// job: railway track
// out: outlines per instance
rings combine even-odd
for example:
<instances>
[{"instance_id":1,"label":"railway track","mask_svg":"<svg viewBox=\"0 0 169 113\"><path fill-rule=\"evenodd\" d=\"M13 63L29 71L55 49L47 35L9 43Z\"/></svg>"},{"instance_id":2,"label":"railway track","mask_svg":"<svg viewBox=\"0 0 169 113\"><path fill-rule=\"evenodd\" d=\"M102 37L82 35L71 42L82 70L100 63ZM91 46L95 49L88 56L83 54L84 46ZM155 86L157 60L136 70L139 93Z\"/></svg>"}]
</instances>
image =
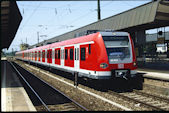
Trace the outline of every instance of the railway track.
<instances>
[{"instance_id":1,"label":"railway track","mask_svg":"<svg viewBox=\"0 0 169 113\"><path fill-rule=\"evenodd\" d=\"M123 98L125 100L131 101L137 104L134 105L136 105L135 107L141 108L145 108L149 110L164 111L168 111L169 109L169 99L167 98L165 98L154 95L143 92L141 92L137 90L133 90L132 92L119 93L111 91L107 92L112 95L112 94L120 98Z\"/></svg>"},{"instance_id":2,"label":"railway track","mask_svg":"<svg viewBox=\"0 0 169 113\"><path fill-rule=\"evenodd\" d=\"M42 104L37 104L40 106L35 106L35 108L39 111L87 111L89 110L75 101L67 96L63 93L58 90L44 81L33 74L25 69L21 67L18 64L11 62L10 63L17 72L18 74L25 83L33 93L32 94L36 95L36 99L37 97L39 102L40 103Z\"/></svg>"},{"instance_id":3,"label":"railway track","mask_svg":"<svg viewBox=\"0 0 169 113\"><path fill-rule=\"evenodd\" d=\"M138 107L144 106L142 107L145 107L152 109L150 110L163 111L168 111L169 109L169 99L167 98L165 98L157 96L143 92L136 90L131 91L133 92L118 93L111 91L107 92L110 94L113 94L117 96L126 100L133 101L138 104L135 105Z\"/></svg>"}]
</instances>

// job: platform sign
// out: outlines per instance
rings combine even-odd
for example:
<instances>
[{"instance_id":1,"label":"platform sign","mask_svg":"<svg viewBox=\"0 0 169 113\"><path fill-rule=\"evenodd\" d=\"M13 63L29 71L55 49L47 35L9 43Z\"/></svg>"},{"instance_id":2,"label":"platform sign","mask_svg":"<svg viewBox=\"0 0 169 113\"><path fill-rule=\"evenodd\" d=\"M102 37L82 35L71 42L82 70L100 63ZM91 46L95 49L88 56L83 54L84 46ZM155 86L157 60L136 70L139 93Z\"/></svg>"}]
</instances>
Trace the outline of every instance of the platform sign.
<instances>
[{"instance_id":1,"label":"platform sign","mask_svg":"<svg viewBox=\"0 0 169 113\"><path fill-rule=\"evenodd\" d=\"M157 38L157 44L164 44L165 38L163 37L159 37L161 38Z\"/></svg>"}]
</instances>

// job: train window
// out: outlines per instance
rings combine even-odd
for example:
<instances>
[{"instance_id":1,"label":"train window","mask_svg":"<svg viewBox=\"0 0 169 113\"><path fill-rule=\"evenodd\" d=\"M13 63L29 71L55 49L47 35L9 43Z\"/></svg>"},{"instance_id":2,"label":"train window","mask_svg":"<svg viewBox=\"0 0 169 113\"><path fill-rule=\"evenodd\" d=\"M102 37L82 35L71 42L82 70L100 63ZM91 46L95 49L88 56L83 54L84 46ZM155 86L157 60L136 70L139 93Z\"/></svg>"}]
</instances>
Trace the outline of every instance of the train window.
<instances>
[{"instance_id":1,"label":"train window","mask_svg":"<svg viewBox=\"0 0 169 113\"><path fill-rule=\"evenodd\" d=\"M44 53L43 52L44 55L44 59L46 55L45 54L45 50Z\"/></svg>"},{"instance_id":2,"label":"train window","mask_svg":"<svg viewBox=\"0 0 169 113\"><path fill-rule=\"evenodd\" d=\"M62 50L62 59L64 59L64 50Z\"/></svg>"},{"instance_id":3,"label":"train window","mask_svg":"<svg viewBox=\"0 0 169 113\"><path fill-rule=\"evenodd\" d=\"M39 50L39 59L41 56L41 52Z\"/></svg>"},{"instance_id":4,"label":"train window","mask_svg":"<svg viewBox=\"0 0 169 113\"><path fill-rule=\"evenodd\" d=\"M48 58L50 58L50 51L48 49Z\"/></svg>"},{"instance_id":5,"label":"train window","mask_svg":"<svg viewBox=\"0 0 169 113\"><path fill-rule=\"evenodd\" d=\"M51 51L47 50L47 58L50 58L50 52Z\"/></svg>"},{"instance_id":6,"label":"train window","mask_svg":"<svg viewBox=\"0 0 169 113\"><path fill-rule=\"evenodd\" d=\"M49 56L49 52L47 50L47 59Z\"/></svg>"},{"instance_id":7,"label":"train window","mask_svg":"<svg viewBox=\"0 0 169 113\"><path fill-rule=\"evenodd\" d=\"M35 50L35 58L37 58L37 52Z\"/></svg>"},{"instance_id":8,"label":"train window","mask_svg":"<svg viewBox=\"0 0 169 113\"><path fill-rule=\"evenodd\" d=\"M49 51L50 53L49 57L52 58L52 50Z\"/></svg>"},{"instance_id":9,"label":"train window","mask_svg":"<svg viewBox=\"0 0 169 113\"><path fill-rule=\"evenodd\" d=\"M75 49L75 61L76 59L76 47Z\"/></svg>"},{"instance_id":10,"label":"train window","mask_svg":"<svg viewBox=\"0 0 169 113\"><path fill-rule=\"evenodd\" d=\"M77 48L77 60L79 60L79 48Z\"/></svg>"},{"instance_id":11,"label":"train window","mask_svg":"<svg viewBox=\"0 0 169 113\"><path fill-rule=\"evenodd\" d=\"M85 56L86 48L81 48L81 60L85 60Z\"/></svg>"},{"instance_id":12,"label":"train window","mask_svg":"<svg viewBox=\"0 0 169 113\"><path fill-rule=\"evenodd\" d=\"M47 58L50 58L50 50L48 50L47 53Z\"/></svg>"},{"instance_id":13,"label":"train window","mask_svg":"<svg viewBox=\"0 0 169 113\"><path fill-rule=\"evenodd\" d=\"M58 59L60 59L60 50L58 50L58 54L56 55L58 55Z\"/></svg>"},{"instance_id":14,"label":"train window","mask_svg":"<svg viewBox=\"0 0 169 113\"><path fill-rule=\"evenodd\" d=\"M41 52L43 53L42 56L44 59L45 57L45 51Z\"/></svg>"},{"instance_id":15,"label":"train window","mask_svg":"<svg viewBox=\"0 0 169 113\"><path fill-rule=\"evenodd\" d=\"M63 59L63 52L62 54L63 50L61 50L61 59Z\"/></svg>"},{"instance_id":16,"label":"train window","mask_svg":"<svg viewBox=\"0 0 169 113\"><path fill-rule=\"evenodd\" d=\"M63 59L63 54L61 49L61 59Z\"/></svg>"},{"instance_id":17,"label":"train window","mask_svg":"<svg viewBox=\"0 0 169 113\"><path fill-rule=\"evenodd\" d=\"M49 55L48 58L50 58L50 51L48 51Z\"/></svg>"},{"instance_id":18,"label":"train window","mask_svg":"<svg viewBox=\"0 0 169 113\"><path fill-rule=\"evenodd\" d=\"M89 44L89 54L91 54L91 44Z\"/></svg>"},{"instance_id":19,"label":"train window","mask_svg":"<svg viewBox=\"0 0 169 113\"><path fill-rule=\"evenodd\" d=\"M57 50L55 48L55 59L57 59Z\"/></svg>"},{"instance_id":20,"label":"train window","mask_svg":"<svg viewBox=\"0 0 169 113\"><path fill-rule=\"evenodd\" d=\"M74 48L70 49L70 60L73 60L73 49Z\"/></svg>"},{"instance_id":21,"label":"train window","mask_svg":"<svg viewBox=\"0 0 169 113\"><path fill-rule=\"evenodd\" d=\"M65 61L68 57L68 51L69 50L65 49Z\"/></svg>"}]
</instances>

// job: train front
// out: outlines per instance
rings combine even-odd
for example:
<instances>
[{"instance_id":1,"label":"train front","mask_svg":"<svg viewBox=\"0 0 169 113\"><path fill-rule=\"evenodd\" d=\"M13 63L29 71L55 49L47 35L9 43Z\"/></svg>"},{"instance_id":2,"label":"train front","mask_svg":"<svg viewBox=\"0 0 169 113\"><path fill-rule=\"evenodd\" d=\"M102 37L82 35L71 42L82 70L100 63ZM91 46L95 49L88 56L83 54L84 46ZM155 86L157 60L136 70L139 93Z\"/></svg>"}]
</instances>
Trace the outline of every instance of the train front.
<instances>
[{"instance_id":1,"label":"train front","mask_svg":"<svg viewBox=\"0 0 169 113\"><path fill-rule=\"evenodd\" d=\"M136 74L136 73L135 69L137 68L135 52L134 51L134 45L132 40L130 36L127 32L105 32L101 33L103 39L107 54L108 58L108 62L109 62L108 66L111 72L111 77L114 78L121 78L128 79L135 76Z\"/></svg>"}]
</instances>

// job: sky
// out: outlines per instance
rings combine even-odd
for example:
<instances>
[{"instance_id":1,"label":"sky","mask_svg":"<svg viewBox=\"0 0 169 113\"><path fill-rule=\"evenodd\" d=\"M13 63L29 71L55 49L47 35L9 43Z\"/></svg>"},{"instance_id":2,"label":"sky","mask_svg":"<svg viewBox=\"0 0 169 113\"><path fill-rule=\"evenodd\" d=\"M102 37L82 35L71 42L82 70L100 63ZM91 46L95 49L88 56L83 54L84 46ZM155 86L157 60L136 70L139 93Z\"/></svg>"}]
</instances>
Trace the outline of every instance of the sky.
<instances>
[{"instance_id":1,"label":"sky","mask_svg":"<svg viewBox=\"0 0 169 113\"><path fill-rule=\"evenodd\" d=\"M12 47L14 51L18 51L20 50L19 45L22 43L28 43L29 45L33 45L37 43L38 43L37 37L37 32L39 32L40 39L39 42L52 38L84 26L97 21L97 1L17 1L17 4L23 18L13 41L10 46L8 50L8 52L12 51ZM101 12L101 19L103 19L114 15L125 11L146 3L150 2L152 0L128 1L124 1L120 0L118 1L102 1L100 2ZM148 33L152 33L158 31L156 30L149 30ZM167 28L166 31L168 30L169 32L169 28Z\"/></svg>"}]
</instances>

